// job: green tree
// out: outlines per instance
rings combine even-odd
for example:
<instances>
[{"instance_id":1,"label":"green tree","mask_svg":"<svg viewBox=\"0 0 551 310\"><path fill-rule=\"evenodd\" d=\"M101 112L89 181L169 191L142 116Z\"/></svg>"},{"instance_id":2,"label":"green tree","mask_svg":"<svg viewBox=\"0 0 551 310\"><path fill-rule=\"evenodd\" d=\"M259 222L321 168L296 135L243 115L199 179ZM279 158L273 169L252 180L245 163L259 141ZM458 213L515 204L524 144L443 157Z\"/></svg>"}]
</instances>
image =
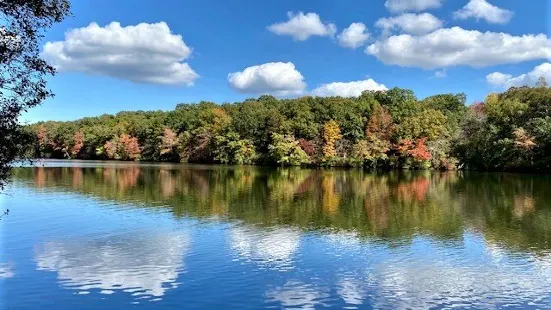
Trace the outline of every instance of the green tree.
<instances>
[{"instance_id":1,"label":"green tree","mask_svg":"<svg viewBox=\"0 0 551 310\"><path fill-rule=\"evenodd\" d=\"M234 132L230 132L224 135L215 136L214 159L219 162L225 164L253 164L257 157L253 143L249 140L240 138L238 134Z\"/></svg>"},{"instance_id":2,"label":"green tree","mask_svg":"<svg viewBox=\"0 0 551 310\"><path fill-rule=\"evenodd\" d=\"M298 141L297 141L291 136L286 136L276 133L272 133L272 142L269 146L269 154L271 159L275 162L281 165L290 166L298 166L307 164L311 163L311 160L306 153L300 146Z\"/></svg>"}]
</instances>

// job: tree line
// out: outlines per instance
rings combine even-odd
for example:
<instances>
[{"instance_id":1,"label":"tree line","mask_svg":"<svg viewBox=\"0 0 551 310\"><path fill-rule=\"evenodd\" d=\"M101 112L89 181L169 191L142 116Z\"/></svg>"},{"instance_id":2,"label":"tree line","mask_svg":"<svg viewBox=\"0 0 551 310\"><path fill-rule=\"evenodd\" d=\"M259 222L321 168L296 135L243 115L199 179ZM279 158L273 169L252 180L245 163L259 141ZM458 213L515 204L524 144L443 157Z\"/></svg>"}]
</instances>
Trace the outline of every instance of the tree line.
<instances>
[{"instance_id":1,"label":"tree line","mask_svg":"<svg viewBox=\"0 0 551 310\"><path fill-rule=\"evenodd\" d=\"M396 88L385 91L365 91L358 97L304 97L293 99L280 99L267 95L234 103L217 104L210 102L179 104L171 111L137 111L89 117L67 122L47 121L28 125L24 128L34 141L28 151L30 156L46 158L104 159L201 163L363 167L373 169L391 169L395 168L448 170L461 168L485 170L527 170L550 171L551 155L551 90L543 79L534 87L511 88L503 93L491 93L484 101L467 106L465 94L440 94L419 100L411 90Z\"/></svg>"}]
</instances>

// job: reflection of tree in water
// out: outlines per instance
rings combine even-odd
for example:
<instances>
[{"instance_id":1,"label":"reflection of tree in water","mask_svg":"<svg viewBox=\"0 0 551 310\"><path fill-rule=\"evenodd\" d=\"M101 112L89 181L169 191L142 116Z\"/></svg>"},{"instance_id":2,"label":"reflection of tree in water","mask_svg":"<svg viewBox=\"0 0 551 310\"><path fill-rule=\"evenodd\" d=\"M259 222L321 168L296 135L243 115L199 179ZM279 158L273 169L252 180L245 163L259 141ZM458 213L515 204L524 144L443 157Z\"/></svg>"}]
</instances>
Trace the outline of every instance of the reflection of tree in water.
<instances>
[{"instance_id":1,"label":"reflection of tree in water","mask_svg":"<svg viewBox=\"0 0 551 310\"><path fill-rule=\"evenodd\" d=\"M43 167L38 167L34 169L35 173L34 174L34 179L35 185L37 188L41 188L45 187L46 183L46 175L45 168Z\"/></svg>"},{"instance_id":2,"label":"reflection of tree in water","mask_svg":"<svg viewBox=\"0 0 551 310\"><path fill-rule=\"evenodd\" d=\"M328 172L323 175L321 183L321 189L323 194L322 203L322 207L324 212L329 216L337 214L339 207L340 203L340 199L339 195L335 192L335 181L331 172Z\"/></svg>"},{"instance_id":3,"label":"reflection of tree in water","mask_svg":"<svg viewBox=\"0 0 551 310\"><path fill-rule=\"evenodd\" d=\"M369 189L369 194L365 196L364 203L364 209L368 218L370 219L371 227L371 232L375 234L388 228L389 222L390 194L390 190L386 182L386 177L373 178L367 178L368 182L366 185Z\"/></svg>"},{"instance_id":4,"label":"reflection of tree in water","mask_svg":"<svg viewBox=\"0 0 551 310\"><path fill-rule=\"evenodd\" d=\"M82 186L83 178L83 173L82 168L78 167L74 167L72 170L72 188L77 189Z\"/></svg>"},{"instance_id":5,"label":"reflection of tree in water","mask_svg":"<svg viewBox=\"0 0 551 310\"><path fill-rule=\"evenodd\" d=\"M535 208L534 201L533 197L523 195L521 196L515 196L514 201L514 215L518 217L522 217L525 213L530 213L535 211Z\"/></svg>"},{"instance_id":6,"label":"reflection of tree in water","mask_svg":"<svg viewBox=\"0 0 551 310\"><path fill-rule=\"evenodd\" d=\"M172 171L167 169L161 168L159 172L159 181L161 184L161 193L164 198L169 198L174 195L174 194L176 190L176 181Z\"/></svg>"},{"instance_id":7,"label":"reflection of tree in water","mask_svg":"<svg viewBox=\"0 0 551 310\"><path fill-rule=\"evenodd\" d=\"M104 199L128 202L145 202L139 206L169 207L175 216L218 217L241 220L250 224L271 225L285 224L305 229L330 229L352 230L364 236L373 236L388 239L409 239L417 233L429 234L437 238L460 239L465 227L483 232L487 239L520 248L551 248L551 204L550 177L507 174L414 172L409 171L375 174L357 170L322 170L213 166L163 165L153 166L130 164L103 167L23 168L16 171L15 179L34 179L35 186L80 192Z\"/></svg>"},{"instance_id":8,"label":"reflection of tree in water","mask_svg":"<svg viewBox=\"0 0 551 310\"><path fill-rule=\"evenodd\" d=\"M430 187L430 178L421 175L414 178L411 182L399 184L397 188L398 195L402 196L402 199L407 200L413 200L422 201L426 199L427 194Z\"/></svg>"}]
</instances>

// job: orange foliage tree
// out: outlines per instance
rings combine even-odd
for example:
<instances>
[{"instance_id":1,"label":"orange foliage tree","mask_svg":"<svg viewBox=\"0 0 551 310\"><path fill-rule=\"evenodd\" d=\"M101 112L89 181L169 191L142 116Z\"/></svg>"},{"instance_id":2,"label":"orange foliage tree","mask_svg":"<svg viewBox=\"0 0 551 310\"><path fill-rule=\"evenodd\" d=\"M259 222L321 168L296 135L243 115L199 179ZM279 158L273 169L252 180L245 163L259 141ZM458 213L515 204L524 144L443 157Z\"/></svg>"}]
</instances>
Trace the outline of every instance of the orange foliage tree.
<instances>
[{"instance_id":1,"label":"orange foliage tree","mask_svg":"<svg viewBox=\"0 0 551 310\"><path fill-rule=\"evenodd\" d=\"M418 161L427 161L431 159L431 155L426 145L426 138L422 138L414 140L408 139L402 139L396 149L400 155L406 157L410 157Z\"/></svg>"}]
</instances>

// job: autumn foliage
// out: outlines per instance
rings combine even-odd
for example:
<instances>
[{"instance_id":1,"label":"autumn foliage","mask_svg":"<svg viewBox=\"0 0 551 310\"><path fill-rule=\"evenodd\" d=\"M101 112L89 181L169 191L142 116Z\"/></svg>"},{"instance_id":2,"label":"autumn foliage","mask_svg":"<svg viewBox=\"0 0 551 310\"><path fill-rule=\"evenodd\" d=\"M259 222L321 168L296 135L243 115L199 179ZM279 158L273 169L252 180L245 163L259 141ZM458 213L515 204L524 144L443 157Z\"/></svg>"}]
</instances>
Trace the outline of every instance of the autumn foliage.
<instances>
[{"instance_id":1,"label":"autumn foliage","mask_svg":"<svg viewBox=\"0 0 551 310\"><path fill-rule=\"evenodd\" d=\"M123 134L118 137L113 138L113 139L106 142L104 146L105 153L108 159L127 160L138 160L140 155L141 151L137 138L130 136L126 134Z\"/></svg>"},{"instance_id":2,"label":"autumn foliage","mask_svg":"<svg viewBox=\"0 0 551 310\"><path fill-rule=\"evenodd\" d=\"M414 140L408 139L401 140L399 144L397 145L396 149L398 153L402 155L409 156L414 159L420 161L426 161L431 159L431 155L426 145L426 138L422 138Z\"/></svg>"},{"instance_id":3,"label":"autumn foliage","mask_svg":"<svg viewBox=\"0 0 551 310\"><path fill-rule=\"evenodd\" d=\"M84 145L84 136L81 130L77 132L75 132L73 137L74 143L72 148L71 149L71 155L73 158L77 158L82 149Z\"/></svg>"},{"instance_id":4,"label":"autumn foliage","mask_svg":"<svg viewBox=\"0 0 551 310\"><path fill-rule=\"evenodd\" d=\"M332 120L324 124L323 129L323 137L324 141L323 152L325 159L330 159L336 157L337 153L335 147L336 142L342 138L342 137L339 125L333 120Z\"/></svg>"}]
</instances>

